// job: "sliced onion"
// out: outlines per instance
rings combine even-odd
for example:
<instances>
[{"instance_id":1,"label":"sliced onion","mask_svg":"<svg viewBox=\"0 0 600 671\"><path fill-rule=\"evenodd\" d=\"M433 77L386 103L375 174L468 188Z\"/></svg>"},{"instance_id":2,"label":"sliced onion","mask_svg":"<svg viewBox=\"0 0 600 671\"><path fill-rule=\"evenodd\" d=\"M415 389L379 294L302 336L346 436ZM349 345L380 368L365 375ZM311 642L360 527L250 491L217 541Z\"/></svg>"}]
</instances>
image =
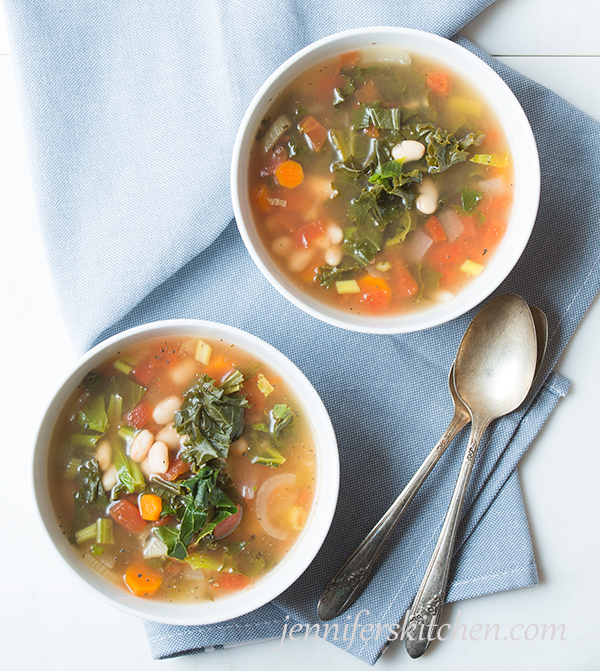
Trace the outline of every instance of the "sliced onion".
<instances>
[{"instance_id":1,"label":"sliced onion","mask_svg":"<svg viewBox=\"0 0 600 671\"><path fill-rule=\"evenodd\" d=\"M415 262L420 262L427 251L433 242L433 241L425 232L418 228L412 235L410 240L405 247L407 260Z\"/></svg>"},{"instance_id":2,"label":"sliced onion","mask_svg":"<svg viewBox=\"0 0 600 671\"><path fill-rule=\"evenodd\" d=\"M477 185L478 190L482 191L491 195L498 195L504 192L505 190L504 184L502 178L497 177L497 178L481 181Z\"/></svg>"},{"instance_id":3,"label":"sliced onion","mask_svg":"<svg viewBox=\"0 0 600 671\"><path fill-rule=\"evenodd\" d=\"M291 473L286 473L273 476L264 482L261 486L256 496L256 514L259 521L265 532L269 535L279 540L286 540L288 536L288 530L279 528L274 525L270 519L269 515L268 506L271 495L276 489L283 486L290 487L295 485L296 479L296 475Z\"/></svg>"},{"instance_id":4,"label":"sliced onion","mask_svg":"<svg viewBox=\"0 0 600 671\"><path fill-rule=\"evenodd\" d=\"M455 210L451 207L447 207L438 214L437 216L443 228L449 242L451 242L459 237L464 229L464 226Z\"/></svg>"},{"instance_id":5,"label":"sliced onion","mask_svg":"<svg viewBox=\"0 0 600 671\"><path fill-rule=\"evenodd\" d=\"M279 138L291 125L289 118L284 114L276 119L265 135L264 140L264 150L266 154L275 144Z\"/></svg>"}]
</instances>

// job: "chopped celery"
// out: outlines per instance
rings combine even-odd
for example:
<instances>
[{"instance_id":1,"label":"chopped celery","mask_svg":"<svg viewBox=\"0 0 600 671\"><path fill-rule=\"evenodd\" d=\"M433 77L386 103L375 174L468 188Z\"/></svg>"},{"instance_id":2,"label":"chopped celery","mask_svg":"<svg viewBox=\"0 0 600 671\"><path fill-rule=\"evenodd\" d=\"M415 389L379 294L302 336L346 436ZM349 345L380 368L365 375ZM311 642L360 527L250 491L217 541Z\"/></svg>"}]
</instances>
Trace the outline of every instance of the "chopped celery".
<instances>
[{"instance_id":1,"label":"chopped celery","mask_svg":"<svg viewBox=\"0 0 600 671\"><path fill-rule=\"evenodd\" d=\"M96 538L97 532L97 522L94 523L76 532L75 537L76 543L79 544Z\"/></svg>"},{"instance_id":2,"label":"chopped celery","mask_svg":"<svg viewBox=\"0 0 600 671\"><path fill-rule=\"evenodd\" d=\"M90 549L90 553L95 556L99 556L103 554L104 553L104 549L100 546L95 544L93 544Z\"/></svg>"},{"instance_id":3,"label":"chopped celery","mask_svg":"<svg viewBox=\"0 0 600 671\"><path fill-rule=\"evenodd\" d=\"M264 375L261 372L257 377L257 387L262 393L266 398L269 394L273 392L274 388Z\"/></svg>"},{"instance_id":4,"label":"chopped celery","mask_svg":"<svg viewBox=\"0 0 600 671\"><path fill-rule=\"evenodd\" d=\"M113 367L125 375L129 375L133 370L133 366L131 361L126 359L118 359L113 362Z\"/></svg>"},{"instance_id":5,"label":"chopped celery","mask_svg":"<svg viewBox=\"0 0 600 671\"><path fill-rule=\"evenodd\" d=\"M504 154L477 154L473 155L470 159L471 162L490 166L495 167L503 168L509 166L509 154L508 153Z\"/></svg>"},{"instance_id":6,"label":"chopped celery","mask_svg":"<svg viewBox=\"0 0 600 671\"><path fill-rule=\"evenodd\" d=\"M69 480L73 480L76 476L79 468L81 464L81 460L75 457L72 457L65 471L64 477Z\"/></svg>"},{"instance_id":7,"label":"chopped celery","mask_svg":"<svg viewBox=\"0 0 600 671\"><path fill-rule=\"evenodd\" d=\"M223 567L223 557L210 556L209 554L200 552L193 552L195 553L188 554L183 561L187 562L193 570L206 569L217 571L220 571Z\"/></svg>"},{"instance_id":8,"label":"chopped celery","mask_svg":"<svg viewBox=\"0 0 600 671\"><path fill-rule=\"evenodd\" d=\"M97 521L96 537L96 541L98 544L107 545L114 543L114 537L113 532L112 519L106 518L99 518Z\"/></svg>"},{"instance_id":9,"label":"chopped celery","mask_svg":"<svg viewBox=\"0 0 600 671\"><path fill-rule=\"evenodd\" d=\"M69 439L69 443L76 447L90 448L88 449L94 448L97 442L102 436L102 434L97 434L93 435L89 434L72 434Z\"/></svg>"},{"instance_id":10,"label":"chopped celery","mask_svg":"<svg viewBox=\"0 0 600 671\"><path fill-rule=\"evenodd\" d=\"M481 274L485 267L485 266L468 259L458 268L463 272L471 276L477 276Z\"/></svg>"},{"instance_id":11,"label":"chopped celery","mask_svg":"<svg viewBox=\"0 0 600 671\"><path fill-rule=\"evenodd\" d=\"M107 412L108 420L108 425L113 429L119 425L121 418L123 410L123 400L121 396L117 394L113 394L110 396L109 403Z\"/></svg>"},{"instance_id":12,"label":"chopped celery","mask_svg":"<svg viewBox=\"0 0 600 671\"><path fill-rule=\"evenodd\" d=\"M103 396L96 396L89 404L79 411L77 419L79 424L86 429L97 431L101 433L105 433L108 423L108 418L105 407L105 401Z\"/></svg>"},{"instance_id":13,"label":"chopped celery","mask_svg":"<svg viewBox=\"0 0 600 671\"><path fill-rule=\"evenodd\" d=\"M287 459L277 450L270 446L264 446L264 452L259 455L252 457L251 461L254 463L265 465L275 468L284 463Z\"/></svg>"},{"instance_id":14,"label":"chopped celery","mask_svg":"<svg viewBox=\"0 0 600 671\"><path fill-rule=\"evenodd\" d=\"M350 280L340 280L335 282L336 287L338 294L351 294L360 292L360 288L356 280L352 279Z\"/></svg>"},{"instance_id":15,"label":"chopped celery","mask_svg":"<svg viewBox=\"0 0 600 671\"><path fill-rule=\"evenodd\" d=\"M113 456L114 464L117 470L118 482L113 492L113 498L122 491L129 493L140 493L145 489L146 483L139 464L128 458L126 456L121 447L113 446Z\"/></svg>"},{"instance_id":16,"label":"chopped celery","mask_svg":"<svg viewBox=\"0 0 600 671\"><path fill-rule=\"evenodd\" d=\"M113 582L121 582L121 577L111 570L104 564L95 557L88 553L85 553L82 558L84 562L92 569L101 576Z\"/></svg>"},{"instance_id":17,"label":"chopped celery","mask_svg":"<svg viewBox=\"0 0 600 671\"><path fill-rule=\"evenodd\" d=\"M205 365L209 364L212 353L212 347L200 339L198 339L197 344L195 355L195 359L201 363Z\"/></svg>"}]
</instances>

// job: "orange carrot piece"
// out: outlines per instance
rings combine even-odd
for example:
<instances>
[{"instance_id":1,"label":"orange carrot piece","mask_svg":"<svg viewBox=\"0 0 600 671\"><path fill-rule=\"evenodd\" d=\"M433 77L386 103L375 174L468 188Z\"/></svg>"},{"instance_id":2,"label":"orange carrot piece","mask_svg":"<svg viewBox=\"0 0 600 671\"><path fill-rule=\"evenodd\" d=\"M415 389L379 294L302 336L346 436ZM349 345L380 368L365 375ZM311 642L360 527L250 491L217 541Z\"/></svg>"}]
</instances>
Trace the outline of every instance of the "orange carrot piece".
<instances>
[{"instance_id":1,"label":"orange carrot piece","mask_svg":"<svg viewBox=\"0 0 600 671\"><path fill-rule=\"evenodd\" d=\"M160 496L153 494L145 494L140 496L139 503L140 513L142 518L147 521L155 521L159 520L162 509L162 500Z\"/></svg>"},{"instance_id":2,"label":"orange carrot piece","mask_svg":"<svg viewBox=\"0 0 600 671\"><path fill-rule=\"evenodd\" d=\"M388 283L385 279L367 275L358 280L358 282L362 296L360 300L368 306L371 313L379 313L385 310L388 306L392 292Z\"/></svg>"},{"instance_id":3,"label":"orange carrot piece","mask_svg":"<svg viewBox=\"0 0 600 671\"><path fill-rule=\"evenodd\" d=\"M443 73L431 73L427 74L426 81L427 86L437 93L442 94L448 93L450 85L450 81L448 76Z\"/></svg>"},{"instance_id":4,"label":"orange carrot piece","mask_svg":"<svg viewBox=\"0 0 600 671\"><path fill-rule=\"evenodd\" d=\"M259 186L255 192L255 198L257 203L262 211L268 211L271 209L271 205L268 200L270 196L268 191L265 186Z\"/></svg>"},{"instance_id":5,"label":"orange carrot piece","mask_svg":"<svg viewBox=\"0 0 600 671\"><path fill-rule=\"evenodd\" d=\"M303 170L301 165L295 161L291 160L287 160L278 166L275 171L275 177L280 185L287 188L294 188L298 186L302 183L304 176Z\"/></svg>"},{"instance_id":6,"label":"orange carrot piece","mask_svg":"<svg viewBox=\"0 0 600 671\"><path fill-rule=\"evenodd\" d=\"M124 577L125 583L130 592L136 596L144 597L153 595L159 588L162 582L162 577L160 572L156 570L146 566L141 562L137 562L127 567Z\"/></svg>"}]
</instances>

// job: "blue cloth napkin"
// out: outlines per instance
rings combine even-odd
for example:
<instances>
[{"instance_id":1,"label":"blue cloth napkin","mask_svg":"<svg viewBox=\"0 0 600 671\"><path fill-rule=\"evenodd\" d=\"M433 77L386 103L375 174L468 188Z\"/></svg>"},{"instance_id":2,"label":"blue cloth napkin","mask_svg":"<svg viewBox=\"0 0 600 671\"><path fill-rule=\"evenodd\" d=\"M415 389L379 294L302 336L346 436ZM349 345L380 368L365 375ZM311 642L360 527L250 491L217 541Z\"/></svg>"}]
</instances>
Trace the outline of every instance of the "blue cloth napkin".
<instances>
[{"instance_id":1,"label":"blue cloth napkin","mask_svg":"<svg viewBox=\"0 0 600 671\"><path fill-rule=\"evenodd\" d=\"M320 323L286 302L263 278L247 254L233 222L227 174L234 135L247 103L270 72L300 47L331 32L374 23L417 27L451 37L492 0L429 0L421 3L381 0L211 2L177 1L4 0L19 82L43 235L56 288L75 346L81 352L113 333L150 320L178 317L211 319L243 328L275 345L303 369L322 397L332 417L340 447L341 485L338 509L324 547L304 575L276 601L246 616L210 627L176 627L147 623L152 654L161 658L281 636L285 625L315 623L315 603L328 578L391 503L446 427L453 411L445 380L459 342L473 312L448 324L416 334L379 336L351 333ZM497 70L520 99L535 132L542 164L542 199L536 227L521 260L498 292L516 291L548 314L550 329L549 351L534 388L522 408L492 425L476 462L459 534L448 599L455 600L536 583L536 569L516 471L518 460L568 387L568 381L550 371L599 287L600 220L600 125L547 90L503 66L460 37L455 39ZM439 463L400 524L367 591L347 615L341 616L337 641L330 630L327 640L372 664L385 646L385 633L367 640L343 638L343 625L361 615L361 623L394 626L411 603L428 561L446 510L466 441L465 431ZM555 138L571 149L556 161Z\"/></svg>"}]
</instances>

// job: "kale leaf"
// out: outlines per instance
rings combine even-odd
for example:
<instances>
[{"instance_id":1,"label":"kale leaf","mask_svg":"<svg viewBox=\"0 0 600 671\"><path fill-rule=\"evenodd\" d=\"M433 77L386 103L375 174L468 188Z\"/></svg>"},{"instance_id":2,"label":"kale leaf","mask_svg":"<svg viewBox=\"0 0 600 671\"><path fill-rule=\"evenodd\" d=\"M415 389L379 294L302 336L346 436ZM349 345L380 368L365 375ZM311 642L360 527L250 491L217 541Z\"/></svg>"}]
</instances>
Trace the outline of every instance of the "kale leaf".
<instances>
[{"instance_id":1,"label":"kale leaf","mask_svg":"<svg viewBox=\"0 0 600 671\"><path fill-rule=\"evenodd\" d=\"M75 512L72 521L72 529L80 528L81 524L89 522L90 516L90 508L94 508L103 511L107 508L109 502L102 484L100 471L98 461L94 458L81 465L78 470L77 475L77 479L79 486L79 490L74 494Z\"/></svg>"},{"instance_id":2,"label":"kale leaf","mask_svg":"<svg viewBox=\"0 0 600 671\"><path fill-rule=\"evenodd\" d=\"M206 465L194 476L177 484L155 479L152 484L153 491L165 500L170 510L174 511L179 521L179 528L167 526L157 527L153 532L167 545L168 555L182 560L187 556L190 546L197 543L200 539L211 533L218 524L237 512L237 506L221 488L221 468L213 469L211 465Z\"/></svg>"},{"instance_id":3,"label":"kale leaf","mask_svg":"<svg viewBox=\"0 0 600 671\"><path fill-rule=\"evenodd\" d=\"M205 463L215 458L227 459L230 444L240 437L244 427L243 410L251 406L244 396L237 394L243 381L242 373L236 370L219 386L215 385L215 380L206 375L191 389L185 394L182 408L176 413L174 425L179 434L187 436L181 458L191 465L193 471L198 472Z\"/></svg>"}]
</instances>

